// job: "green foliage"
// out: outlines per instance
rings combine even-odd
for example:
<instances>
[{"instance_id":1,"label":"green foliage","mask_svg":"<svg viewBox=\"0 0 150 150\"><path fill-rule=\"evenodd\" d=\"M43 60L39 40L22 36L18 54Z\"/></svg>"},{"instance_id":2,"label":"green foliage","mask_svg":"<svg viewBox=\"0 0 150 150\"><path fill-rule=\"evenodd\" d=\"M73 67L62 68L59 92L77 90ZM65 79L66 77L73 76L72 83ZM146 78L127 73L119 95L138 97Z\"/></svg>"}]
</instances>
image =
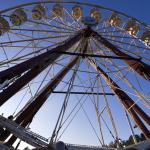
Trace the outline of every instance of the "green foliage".
<instances>
[{"instance_id":1,"label":"green foliage","mask_svg":"<svg viewBox=\"0 0 150 150\"><path fill-rule=\"evenodd\" d=\"M121 144L121 146L128 146L134 144L134 141L132 136L131 134L127 140L123 140ZM138 143L139 142L146 140L145 136L141 133L140 135L135 135L135 137ZM109 147L114 148L116 148L117 147L116 142L110 142Z\"/></svg>"}]
</instances>

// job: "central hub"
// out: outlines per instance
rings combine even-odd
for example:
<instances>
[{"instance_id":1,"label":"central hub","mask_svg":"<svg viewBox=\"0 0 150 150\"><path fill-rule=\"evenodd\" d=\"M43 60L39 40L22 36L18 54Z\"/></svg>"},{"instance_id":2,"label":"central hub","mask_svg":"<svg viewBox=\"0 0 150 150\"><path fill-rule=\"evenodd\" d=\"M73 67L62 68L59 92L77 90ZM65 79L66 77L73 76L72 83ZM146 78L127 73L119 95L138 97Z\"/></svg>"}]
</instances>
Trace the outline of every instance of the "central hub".
<instances>
[{"instance_id":1,"label":"central hub","mask_svg":"<svg viewBox=\"0 0 150 150\"><path fill-rule=\"evenodd\" d=\"M97 26L98 24L97 20L92 17L83 17L82 19L82 23L87 26L90 27Z\"/></svg>"}]
</instances>

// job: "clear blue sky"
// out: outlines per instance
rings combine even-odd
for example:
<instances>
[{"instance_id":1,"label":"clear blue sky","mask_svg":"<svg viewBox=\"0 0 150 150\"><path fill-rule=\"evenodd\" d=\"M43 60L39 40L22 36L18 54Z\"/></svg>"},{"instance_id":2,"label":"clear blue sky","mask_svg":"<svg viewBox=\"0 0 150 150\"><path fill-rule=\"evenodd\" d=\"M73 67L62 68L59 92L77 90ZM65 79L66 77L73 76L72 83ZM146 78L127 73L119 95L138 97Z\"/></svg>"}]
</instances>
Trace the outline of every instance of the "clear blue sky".
<instances>
[{"instance_id":1,"label":"clear blue sky","mask_svg":"<svg viewBox=\"0 0 150 150\"><path fill-rule=\"evenodd\" d=\"M100 5L125 13L138 19L148 24L150 24L150 18L149 14L150 14L149 10L150 4L150 0L84 0L78 0L81 2L87 2L95 4ZM0 0L0 10L14 6L18 4L30 2L34 2L35 0ZM90 144L91 140L93 145L97 145L97 142L93 141L92 140L92 136L91 139L90 139L86 139L80 142L83 144L86 144L87 140L88 140L89 144ZM41 115L40 117L47 113L48 108L49 107L45 105L43 109L43 112L39 115ZM82 120L81 127L83 129L78 131L80 132L86 132L86 130L84 127L84 119L82 119ZM40 127L40 124L39 126L39 130L43 129L42 128L42 122ZM78 142L80 139L80 138L75 140L73 140ZM89 137L91 135L87 133L87 137ZM54 113L52 112L56 110L51 110L51 113ZM74 131L74 134L77 133L77 131ZM78 135L74 135L76 136L77 139L78 137ZM66 141L70 141L66 138ZM52 117L53 116L49 116L49 118ZM82 117L84 118L86 117L80 116L82 118ZM40 1L41 0L36 0L36 1ZM82 139L82 135L81 133L81 137ZM84 135L83 138L85 138ZM59 104L59 99L58 102ZM116 112L117 114L117 109ZM47 119L48 119L48 118L44 118ZM48 133L48 128L47 131ZM75 143L77 142L72 142ZM44 130L43 132L45 132ZM50 127L50 124L49 125ZM71 135L70 136L71 138Z\"/></svg>"}]
</instances>

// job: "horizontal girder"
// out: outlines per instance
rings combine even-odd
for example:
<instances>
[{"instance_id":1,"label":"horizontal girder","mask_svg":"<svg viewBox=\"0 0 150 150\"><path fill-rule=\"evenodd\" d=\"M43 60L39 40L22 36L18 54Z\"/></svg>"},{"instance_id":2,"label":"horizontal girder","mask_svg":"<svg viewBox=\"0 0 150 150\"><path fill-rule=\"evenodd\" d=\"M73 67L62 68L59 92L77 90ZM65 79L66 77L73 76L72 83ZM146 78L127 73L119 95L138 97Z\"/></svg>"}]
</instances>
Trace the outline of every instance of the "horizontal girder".
<instances>
[{"instance_id":1,"label":"horizontal girder","mask_svg":"<svg viewBox=\"0 0 150 150\"><path fill-rule=\"evenodd\" d=\"M115 94L113 93L101 93L97 92L99 93L93 92L69 92L69 94L79 94L79 95L83 94L84 96L84 94L89 95L108 95L113 96ZM52 93L65 94L68 92L66 91L52 91Z\"/></svg>"},{"instance_id":2,"label":"horizontal girder","mask_svg":"<svg viewBox=\"0 0 150 150\"><path fill-rule=\"evenodd\" d=\"M74 52L76 53L70 52L62 52L58 51L60 52L53 52L55 53L69 55L80 56L85 57L89 57L104 58L116 59L129 60L133 60L137 61L137 62L141 60L142 59L130 57L126 57L120 56L121 57L117 56L113 56L105 55L94 54L80 53Z\"/></svg>"}]
</instances>

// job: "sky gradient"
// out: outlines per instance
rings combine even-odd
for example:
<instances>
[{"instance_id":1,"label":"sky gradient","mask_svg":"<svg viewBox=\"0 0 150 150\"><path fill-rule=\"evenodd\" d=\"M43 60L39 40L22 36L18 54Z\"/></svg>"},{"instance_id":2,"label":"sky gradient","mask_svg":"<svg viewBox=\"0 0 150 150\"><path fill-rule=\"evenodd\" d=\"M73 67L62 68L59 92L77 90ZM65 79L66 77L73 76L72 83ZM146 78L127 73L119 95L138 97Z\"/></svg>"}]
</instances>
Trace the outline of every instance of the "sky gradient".
<instances>
[{"instance_id":1,"label":"sky gradient","mask_svg":"<svg viewBox=\"0 0 150 150\"><path fill-rule=\"evenodd\" d=\"M99 0L89 0L83 1L85 0L78 0L81 2L87 2L99 5L113 9L127 14L134 17L147 24L150 24L149 10L150 2L149 0L142 0L144 1L138 0ZM2 10L22 3L33 2L36 0L0 0L0 10ZM47 119L52 117L53 113L57 113L56 108L57 110L56 106L55 108L51 110L51 114L48 116L46 116L48 108L48 105L44 105L43 109L39 111L43 112L41 113L40 113L38 117L40 118L43 116L45 116L46 117L42 119ZM86 128L84 128L84 123L86 119L84 116L79 116L79 117L82 122L79 123L81 124L79 132L86 132ZM86 139L80 142L83 144L87 142L87 140L88 140L89 144L90 142L94 145L96 145L99 143L94 141L93 140L91 136L91 140L90 138ZM39 124L39 130L43 130L43 134L45 132L43 128L42 129L42 124L44 124L44 122L41 122L41 124ZM80 139L75 139L73 143L79 142L81 137L82 139L82 133ZM57 106L58 108L62 105L59 102L60 101L58 98L57 102L58 100L59 105ZM74 134L77 134L78 131L74 131L73 135ZM89 133L89 136L87 131L86 135L88 138L90 135ZM115 110L116 115L118 111L119 110ZM35 119L35 123L36 125L36 121L40 121ZM112 102L113 107L115 106L115 102L114 105ZM75 138L78 138L78 135L74 135L77 137ZM120 125L123 127L124 125L125 124ZM48 132L48 129L46 129L46 132ZM67 137L66 140L67 141L69 137ZM118 113L118 119L119 117L120 113L119 115ZM83 136L83 140L85 137L85 136ZM37 0L35 1L39 1L41 0ZM93 111L92 109L89 111ZM47 125L50 126L50 125L51 124ZM75 130L75 125L74 128ZM88 131L91 132L93 131ZM123 134L122 132L121 134ZM61 97L60 98L61 100ZM34 129L34 126L33 127ZM71 135L71 132L70 133ZM94 135L93 136L94 138Z\"/></svg>"}]
</instances>

